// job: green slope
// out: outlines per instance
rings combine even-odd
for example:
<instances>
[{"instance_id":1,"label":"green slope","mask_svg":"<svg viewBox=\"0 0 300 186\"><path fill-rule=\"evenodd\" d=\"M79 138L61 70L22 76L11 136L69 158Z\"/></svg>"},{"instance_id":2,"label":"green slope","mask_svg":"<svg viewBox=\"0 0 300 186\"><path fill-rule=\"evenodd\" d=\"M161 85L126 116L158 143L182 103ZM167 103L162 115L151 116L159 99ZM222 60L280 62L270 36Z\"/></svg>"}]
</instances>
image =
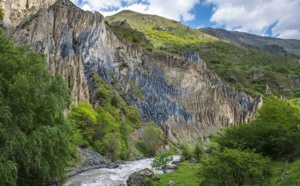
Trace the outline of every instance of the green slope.
<instances>
[{"instance_id":1,"label":"green slope","mask_svg":"<svg viewBox=\"0 0 300 186\"><path fill-rule=\"evenodd\" d=\"M285 56L278 52L277 48L268 47L268 50L257 47L247 47L233 41L226 40L225 38L218 38L205 33L198 29L192 29L176 21L153 15L142 14L130 11L123 11L106 18L107 21L112 27L118 35L123 34L123 32L129 33L126 38L132 40L133 35L145 34L145 36L153 45L148 45L144 42L140 42L150 51L161 52L169 52L181 55L187 51L199 51L200 57L206 61L208 68L215 72L226 82L235 86L239 89L253 95L259 94L264 95L271 93L289 98L300 97L300 87L295 82L300 76L300 64L299 59L289 56ZM126 21L130 26L126 28L118 27L116 22ZM142 40L141 35L138 40ZM133 33L138 31L138 34Z\"/></svg>"},{"instance_id":2,"label":"green slope","mask_svg":"<svg viewBox=\"0 0 300 186\"><path fill-rule=\"evenodd\" d=\"M111 24L115 22L121 22L125 20L133 29L145 33L156 48L176 52L183 46L190 45L198 45L202 43L206 43L209 41L219 40L214 37L204 33L199 30L193 29L182 24L180 22L153 15L142 14L131 11L123 11L111 16L106 18L107 22Z\"/></svg>"}]
</instances>

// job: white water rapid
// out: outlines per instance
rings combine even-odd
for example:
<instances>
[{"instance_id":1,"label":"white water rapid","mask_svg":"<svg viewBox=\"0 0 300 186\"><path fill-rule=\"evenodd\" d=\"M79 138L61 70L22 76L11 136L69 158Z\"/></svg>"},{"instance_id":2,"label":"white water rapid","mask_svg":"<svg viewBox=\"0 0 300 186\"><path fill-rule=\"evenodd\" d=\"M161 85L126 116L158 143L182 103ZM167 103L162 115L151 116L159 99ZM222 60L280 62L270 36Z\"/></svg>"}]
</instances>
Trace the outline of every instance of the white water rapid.
<instances>
[{"instance_id":1,"label":"white water rapid","mask_svg":"<svg viewBox=\"0 0 300 186\"><path fill-rule=\"evenodd\" d=\"M66 182L65 186L126 186L126 181L131 174L137 171L147 168L151 169L151 164L153 160L153 158L148 158L150 159L145 159L134 161L129 161L124 164L121 164L118 168L112 169L99 169L87 171L72 177L68 179L67 184ZM179 160L180 156L174 156L173 159L175 160ZM157 174L161 174L163 172L161 171L156 171L152 170Z\"/></svg>"}]
</instances>

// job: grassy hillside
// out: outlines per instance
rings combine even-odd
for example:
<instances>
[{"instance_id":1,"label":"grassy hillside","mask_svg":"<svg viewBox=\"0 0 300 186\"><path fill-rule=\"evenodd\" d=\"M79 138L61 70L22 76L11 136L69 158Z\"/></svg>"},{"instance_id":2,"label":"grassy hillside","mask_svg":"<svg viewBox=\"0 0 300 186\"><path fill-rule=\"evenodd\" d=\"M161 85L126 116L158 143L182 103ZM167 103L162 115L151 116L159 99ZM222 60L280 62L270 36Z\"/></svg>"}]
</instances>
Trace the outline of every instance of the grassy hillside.
<instances>
[{"instance_id":1,"label":"grassy hillside","mask_svg":"<svg viewBox=\"0 0 300 186\"><path fill-rule=\"evenodd\" d=\"M300 87L292 80L300 77L300 65L299 60L290 56L285 56L280 53L280 48L271 46L262 48L258 47L247 47L235 42L212 36L197 29L190 28L176 21L153 15L147 15L129 11L123 11L115 15L105 18L116 32L119 35L131 29L128 35L130 41L134 35L139 36L140 43L150 51L161 52L161 51L174 53L180 55L184 52L189 51L199 51L200 57L206 61L208 68L215 72L226 82L235 86L239 89L253 95L259 94L264 95L271 93L289 98L300 97ZM128 28L116 27L114 22L121 22L125 20L131 26ZM146 38L154 45L145 44L139 33L144 33ZM138 34L133 33L138 31Z\"/></svg>"},{"instance_id":2,"label":"grassy hillside","mask_svg":"<svg viewBox=\"0 0 300 186\"><path fill-rule=\"evenodd\" d=\"M113 24L115 22L121 22L125 20L132 28L144 33L148 36L148 39L154 44L155 48L165 50L176 53L181 50L181 47L184 47L206 43L209 41L219 40L214 37L204 33L199 30L193 29L180 23L180 22L164 18L154 15L150 15L142 14L131 11L122 11L122 12L106 18L106 19L109 24Z\"/></svg>"},{"instance_id":3,"label":"grassy hillside","mask_svg":"<svg viewBox=\"0 0 300 186\"><path fill-rule=\"evenodd\" d=\"M231 41L247 45L262 46L279 46L283 48L286 52L297 56L300 57L300 40L290 39L283 39L267 37L259 36L247 33L241 32L231 31L227 31L222 29L202 28L200 30L210 35L220 38L225 38Z\"/></svg>"}]
</instances>

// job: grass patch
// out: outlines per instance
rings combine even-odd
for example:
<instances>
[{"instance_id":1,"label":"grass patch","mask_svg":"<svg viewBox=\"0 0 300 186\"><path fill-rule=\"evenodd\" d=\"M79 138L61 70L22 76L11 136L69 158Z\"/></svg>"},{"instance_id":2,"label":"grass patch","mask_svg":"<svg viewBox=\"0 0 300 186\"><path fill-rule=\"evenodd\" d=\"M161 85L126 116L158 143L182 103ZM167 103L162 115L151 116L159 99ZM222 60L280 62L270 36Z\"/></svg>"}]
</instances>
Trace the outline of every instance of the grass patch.
<instances>
[{"instance_id":1,"label":"grass patch","mask_svg":"<svg viewBox=\"0 0 300 186\"><path fill-rule=\"evenodd\" d=\"M151 181L154 186L163 186L168 185L169 181L171 180L175 181L177 186L199 186L200 181L199 170L200 169L202 165L199 163L191 163L187 161L185 161L180 163L179 168L177 171L166 174L160 174L156 176L160 178L160 182L155 181Z\"/></svg>"},{"instance_id":2,"label":"grass patch","mask_svg":"<svg viewBox=\"0 0 300 186\"><path fill-rule=\"evenodd\" d=\"M273 178L274 185L283 186L289 186L300 185L300 159L290 163L282 162L278 162L274 163L274 167L275 175L274 180Z\"/></svg>"}]
</instances>

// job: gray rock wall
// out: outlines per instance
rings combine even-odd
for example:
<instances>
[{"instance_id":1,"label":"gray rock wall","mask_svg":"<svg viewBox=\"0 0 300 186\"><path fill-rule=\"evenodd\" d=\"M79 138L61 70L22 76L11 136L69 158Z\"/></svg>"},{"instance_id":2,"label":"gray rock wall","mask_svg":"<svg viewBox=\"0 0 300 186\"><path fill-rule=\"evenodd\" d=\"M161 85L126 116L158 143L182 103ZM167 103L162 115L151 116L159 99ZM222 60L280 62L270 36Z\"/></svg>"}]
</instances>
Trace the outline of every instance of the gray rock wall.
<instances>
[{"instance_id":1,"label":"gray rock wall","mask_svg":"<svg viewBox=\"0 0 300 186\"><path fill-rule=\"evenodd\" d=\"M94 103L97 101L96 90L94 86L92 75L96 73L100 76L131 104L138 107L144 121L153 121L164 128L165 124L170 124L170 137L179 140L207 135L229 125L234 125L250 121L257 109L261 103L261 98L254 99L225 84L213 73L209 71L197 52L188 52L184 54L185 57L163 53L150 53L139 46L119 38L112 32L101 14L83 11L67 0L59 0L48 8L47 7L40 9L35 17L30 19L26 18L20 22L12 36L16 43L30 45L35 50L48 54L49 70L54 74L62 74L72 90L73 103L77 103L80 101L89 100ZM116 81L120 87L116 87Z\"/></svg>"}]
</instances>

